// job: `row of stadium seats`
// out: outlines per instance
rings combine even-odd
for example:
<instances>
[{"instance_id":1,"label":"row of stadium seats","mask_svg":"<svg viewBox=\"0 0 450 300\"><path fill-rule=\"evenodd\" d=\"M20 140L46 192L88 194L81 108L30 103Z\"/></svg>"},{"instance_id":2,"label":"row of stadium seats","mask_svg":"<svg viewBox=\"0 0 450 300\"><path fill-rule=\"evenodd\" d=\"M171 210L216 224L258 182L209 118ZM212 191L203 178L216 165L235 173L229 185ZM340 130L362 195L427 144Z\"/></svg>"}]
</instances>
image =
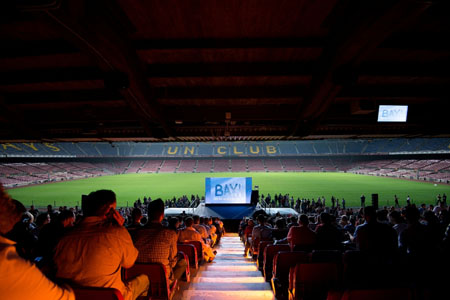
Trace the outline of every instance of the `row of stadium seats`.
<instances>
[{"instance_id":1,"label":"row of stadium seats","mask_svg":"<svg viewBox=\"0 0 450 300\"><path fill-rule=\"evenodd\" d=\"M17 156L47 156L70 157L197 157L250 156L287 156L310 155L351 154L365 154L403 152L449 152L450 138L417 138L413 139L397 138L398 139L344 140L294 141L260 142L227 142L189 143L137 143L133 142L95 143L82 142L78 143L6 143L0 144L0 156L12 157Z\"/></svg>"},{"instance_id":2,"label":"row of stadium seats","mask_svg":"<svg viewBox=\"0 0 450 300\"><path fill-rule=\"evenodd\" d=\"M288 158L278 159L274 158L256 159L178 159L128 160L121 160L105 162L58 162L16 163L0 163L0 182L7 186L26 185L48 182L117 174L136 173L158 173L245 172L348 172L371 175L446 182L450 179L450 160L412 160L370 160L359 158L336 158L332 157L306 158Z\"/></svg>"}]
</instances>

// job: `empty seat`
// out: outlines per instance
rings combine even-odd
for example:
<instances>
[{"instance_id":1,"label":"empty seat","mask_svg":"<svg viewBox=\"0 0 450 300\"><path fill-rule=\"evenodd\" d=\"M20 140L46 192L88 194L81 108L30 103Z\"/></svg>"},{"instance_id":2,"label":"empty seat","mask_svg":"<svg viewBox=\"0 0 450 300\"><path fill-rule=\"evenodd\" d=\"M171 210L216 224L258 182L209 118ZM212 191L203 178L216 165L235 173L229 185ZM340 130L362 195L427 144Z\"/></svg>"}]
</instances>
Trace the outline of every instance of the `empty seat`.
<instances>
[{"instance_id":1,"label":"empty seat","mask_svg":"<svg viewBox=\"0 0 450 300\"><path fill-rule=\"evenodd\" d=\"M264 263L264 251L267 245L272 244L273 246L273 242L271 241L260 241L259 245L259 249L257 257L257 266L260 271L263 271Z\"/></svg>"},{"instance_id":2,"label":"empty seat","mask_svg":"<svg viewBox=\"0 0 450 300\"><path fill-rule=\"evenodd\" d=\"M187 241L182 244L189 244L193 245L196 249L198 262L201 262L203 259L203 246L201 242L199 241Z\"/></svg>"},{"instance_id":3,"label":"empty seat","mask_svg":"<svg viewBox=\"0 0 450 300\"><path fill-rule=\"evenodd\" d=\"M120 291L116 289L112 288L87 287L82 287L76 286L78 287L72 287L74 291L76 299L79 300L122 300L124 299Z\"/></svg>"},{"instance_id":4,"label":"empty seat","mask_svg":"<svg viewBox=\"0 0 450 300\"><path fill-rule=\"evenodd\" d=\"M295 266L298 263L307 263L310 261L310 257L309 253L301 251L280 251L274 256L273 263L273 273L271 281L273 291L277 299L287 299L289 286L289 278L290 268Z\"/></svg>"},{"instance_id":5,"label":"empty seat","mask_svg":"<svg viewBox=\"0 0 450 300\"><path fill-rule=\"evenodd\" d=\"M177 286L177 279L170 285L168 278L168 272L163 264L159 263L136 263L133 267L123 270L124 281L142 274L146 274L149 279L149 286L148 297L151 297L151 299L164 299L168 300L172 298Z\"/></svg>"},{"instance_id":6,"label":"empty seat","mask_svg":"<svg viewBox=\"0 0 450 300\"><path fill-rule=\"evenodd\" d=\"M340 286L340 269L338 263L332 262L327 262L325 263L322 262L318 263L301 263L296 265L290 269L289 294L291 300L302 299L327 299L328 291L336 289Z\"/></svg>"},{"instance_id":7,"label":"empty seat","mask_svg":"<svg viewBox=\"0 0 450 300\"><path fill-rule=\"evenodd\" d=\"M179 251L181 251L188 256L190 269L191 268L199 269L198 268L198 258L197 251L196 247L192 244L185 243L181 244L181 243L176 245Z\"/></svg>"},{"instance_id":8,"label":"empty seat","mask_svg":"<svg viewBox=\"0 0 450 300\"><path fill-rule=\"evenodd\" d=\"M281 244L279 245L267 245L264 251L264 259L263 270L264 276L266 281L270 281L272 277L273 259L276 254L280 251L290 251L290 246L287 244Z\"/></svg>"}]
</instances>

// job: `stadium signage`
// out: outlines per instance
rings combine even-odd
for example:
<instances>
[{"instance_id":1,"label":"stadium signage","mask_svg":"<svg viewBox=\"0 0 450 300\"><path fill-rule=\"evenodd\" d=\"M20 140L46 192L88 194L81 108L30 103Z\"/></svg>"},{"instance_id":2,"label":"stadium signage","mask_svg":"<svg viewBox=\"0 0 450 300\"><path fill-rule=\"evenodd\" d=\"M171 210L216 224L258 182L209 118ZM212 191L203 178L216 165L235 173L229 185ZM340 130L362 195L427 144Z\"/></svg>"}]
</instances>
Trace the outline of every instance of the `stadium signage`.
<instances>
[{"instance_id":1,"label":"stadium signage","mask_svg":"<svg viewBox=\"0 0 450 300\"><path fill-rule=\"evenodd\" d=\"M34 143L21 143L22 147L21 148L18 144L6 143L2 143L1 145L3 150L7 150L10 148L14 149L18 151L32 150L36 152L40 151L41 150L37 147L44 147L48 150L55 152L57 152L61 151L60 148L59 148L55 146L51 143L40 143L36 144Z\"/></svg>"},{"instance_id":2,"label":"stadium signage","mask_svg":"<svg viewBox=\"0 0 450 300\"><path fill-rule=\"evenodd\" d=\"M249 145L247 149L242 145L238 146L225 146L222 145L214 147L213 155L223 156L228 155L268 155L279 154L279 151L277 147L273 145L267 145L263 146L257 145ZM178 156L182 155L186 156L193 155L193 156L197 155L196 146L168 146L165 151L165 154L169 156Z\"/></svg>"}]
</instances>

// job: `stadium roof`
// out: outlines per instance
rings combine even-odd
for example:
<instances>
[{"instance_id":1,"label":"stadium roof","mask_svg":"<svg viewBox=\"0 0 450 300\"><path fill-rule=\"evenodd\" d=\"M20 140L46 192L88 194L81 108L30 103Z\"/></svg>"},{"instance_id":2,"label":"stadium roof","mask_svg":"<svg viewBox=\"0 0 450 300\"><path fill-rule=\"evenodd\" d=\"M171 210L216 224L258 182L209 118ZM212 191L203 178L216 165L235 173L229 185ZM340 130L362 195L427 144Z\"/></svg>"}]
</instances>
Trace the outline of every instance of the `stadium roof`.
<instances>
[{"instance_id":1,"label":"stadium roof","mask_svg":"<svg viewBox=\"0 0 450 300\"><path fill-rule=\"evenodd\" d=\"M335 137L449 136L448 110L450 78L449 72L450 60L450 1L428 0L331 0L323 1L255 0L167 1L109 0L21 0L2 3L0 13L0 141L22 140L61 141L118 141L122 140L151 141L265 140L278 139L315 139ZM407 123L377 123L377 109L380 104L410 105Z\"/></svg>"}]
</instances>

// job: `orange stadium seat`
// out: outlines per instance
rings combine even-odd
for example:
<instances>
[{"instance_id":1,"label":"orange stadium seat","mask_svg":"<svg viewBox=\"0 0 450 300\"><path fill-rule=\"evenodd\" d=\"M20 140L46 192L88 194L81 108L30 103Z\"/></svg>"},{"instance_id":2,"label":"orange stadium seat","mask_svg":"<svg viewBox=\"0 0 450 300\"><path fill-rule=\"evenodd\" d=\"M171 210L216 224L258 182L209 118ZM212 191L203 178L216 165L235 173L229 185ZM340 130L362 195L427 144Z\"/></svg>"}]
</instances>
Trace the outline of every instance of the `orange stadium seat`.
<instances>
[{"instance_id":1,"label":"orange stadium seat","mask_svg":"<svg viewBox=\"0 0 450 300\"><path fill-rule=\"evenodd\" d=\"M73 287L74 292L77 300L123 300L123 297L119 290L112 288L87 287L82 287L76 286L78 287Z\"/></svg>"}]
</instances>

